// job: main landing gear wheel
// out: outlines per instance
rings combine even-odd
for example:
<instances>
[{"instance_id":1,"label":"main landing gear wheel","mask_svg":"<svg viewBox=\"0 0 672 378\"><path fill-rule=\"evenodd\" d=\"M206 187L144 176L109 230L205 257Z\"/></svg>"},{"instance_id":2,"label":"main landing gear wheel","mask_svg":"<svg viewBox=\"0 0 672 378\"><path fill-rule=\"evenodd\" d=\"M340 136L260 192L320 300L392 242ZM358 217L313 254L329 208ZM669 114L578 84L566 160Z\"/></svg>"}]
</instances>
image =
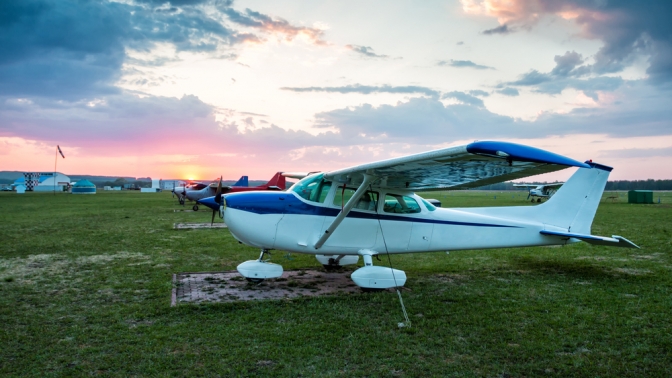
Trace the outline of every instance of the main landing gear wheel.
<instances>
[{"instance_id":1,"label":"main landing gear wheel","mask_svg":"<svg viewBox=\"0 0 672 378\"><path fill-rule=\"evenodd\" d=\"M323 264L323 266L327 272L334 272L340 270L342 266L341 266L337 260L333 258L329 258L328 263L329 264Z\"/></svg>"},{"instance_id":2,"label":"main landing gear wheel","mask_svg":"<svg viewBox=\"0 0 672 378\"><path fill-rule=\"evenodd\" d=\"M193 211L198 211L199 208L198 205L195 205L192 207Z\"/></svg>"},{"instance_id":3,"label":"main landing gear wheel","mask_svg":"<svg viewBox=\"0 0 672 378\"><path fill-rule=\"evenodd\" d=\"M537 202L540 203L541 203L541 198L537 199Z\"/></svg>"}]
</instances>

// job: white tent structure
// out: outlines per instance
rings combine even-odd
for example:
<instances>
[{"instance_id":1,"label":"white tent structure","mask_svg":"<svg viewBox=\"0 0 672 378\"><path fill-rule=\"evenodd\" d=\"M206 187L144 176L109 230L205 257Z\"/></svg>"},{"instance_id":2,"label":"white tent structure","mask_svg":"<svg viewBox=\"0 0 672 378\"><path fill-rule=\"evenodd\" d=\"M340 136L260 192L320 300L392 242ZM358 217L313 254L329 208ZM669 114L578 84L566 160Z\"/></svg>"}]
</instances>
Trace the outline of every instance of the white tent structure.
<instances>
[{"instance_id":1,"label":"white tent structure","mask_svg":"<svg viewBox=\"0 0 672 378\"><path fill-rule=\"evenodd\" d=\"M26 190L25 186L21 184L15 186L15 190L17 194L24 194Z\"/></svg>"}]
</instances>

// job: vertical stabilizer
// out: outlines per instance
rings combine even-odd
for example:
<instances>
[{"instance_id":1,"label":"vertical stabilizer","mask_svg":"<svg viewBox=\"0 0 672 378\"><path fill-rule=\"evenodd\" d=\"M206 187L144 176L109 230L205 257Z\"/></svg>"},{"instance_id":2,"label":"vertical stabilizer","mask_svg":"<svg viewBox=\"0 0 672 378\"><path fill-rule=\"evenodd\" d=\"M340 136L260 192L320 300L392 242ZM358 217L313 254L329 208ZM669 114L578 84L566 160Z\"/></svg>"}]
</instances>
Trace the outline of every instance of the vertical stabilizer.
<instances>
[{"instance_id":1,"label":"vertical stabilizer","mask_svg":"<svg viewBox=\"0 0 672 378\"><path fill-rule=\"evenodd\" d=\"M231 186L238 187L248 187L249 185L249 183L248 176L241 176L241 178L235 183Z\"/></svg>"},{"instance_id":2,"label":"vertical stabilizer","mask_svg":"<svg viewBox=\"0 0 672 378\"><path fill-rule=\"evenodd\" d=\"M538 206L540 218L543 223L565 229L569 232L590 234L593 220L604 190L607 180L612 168L591 162L586 162L593 168L579 168L561 188L546 202Z\"/></svg>"},{"instance_id":3,"label":"vertical stabilizer","mask_svg":"<svg viewBox=\"0 0 672 378\"><path fill-rule=\"evenodd\" d=\"M283 176L281 172L277 172L273 177L267 184L267 185L270 189L272 187L276 187L280 190L285 190L286 186L286 178Z\"/></svg>"}]
</instances>

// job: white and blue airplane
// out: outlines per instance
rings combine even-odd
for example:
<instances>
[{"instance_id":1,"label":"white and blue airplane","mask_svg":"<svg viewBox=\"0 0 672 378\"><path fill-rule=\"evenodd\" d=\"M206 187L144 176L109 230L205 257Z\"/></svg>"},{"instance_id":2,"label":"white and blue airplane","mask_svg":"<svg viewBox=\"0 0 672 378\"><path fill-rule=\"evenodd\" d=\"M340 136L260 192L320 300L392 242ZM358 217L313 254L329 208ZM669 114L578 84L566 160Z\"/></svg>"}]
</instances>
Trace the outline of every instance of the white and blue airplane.
<instances>
[{"instance_id":1,"label":"white and blue airplane","mask_svg":"<svg viewBox=\"0 0 672 378\"><path fill-rule=\"evenodd\" d=\"M640 248L621 236L604 237L591 235L591 226L611 168L591 161L583 163L557 154L524 145L493 141L478 141L467 145L446 148L332 171L313 174L302 179L285 192L248 192L212 197L200 202L219 209L229 231L239 242L262 249L259 258L241 263L236 269L247 279L253 281L281 277L283 266L267 261L264 256L272 249L314 255L326 267L355 264L362 255L365 264L351 274L351 280L364 289L381 289L403 286L406 280L405 271L373 265L375 255L480 249L563 245L581 241L598 245ZM419 191L466 189L561 170L570 167L578 167L576 171L551 199L536 206L465 208L437 208L415 193Z\"/></svg>"},{"instance_id":2,"label":"white and blue airplane","mask_svg":"<svg viewBox=\"0 0 672 378\"><path fill-rule=\"evenodd\" d=\"M521 187L529 189L527 200L531 198L531 202L541 202L542 198L546 198L547 199L551 198L564 183L565 182L556 182L558 183L542 184L514 184L513 187Z\"/></svg>"}]
</instances>

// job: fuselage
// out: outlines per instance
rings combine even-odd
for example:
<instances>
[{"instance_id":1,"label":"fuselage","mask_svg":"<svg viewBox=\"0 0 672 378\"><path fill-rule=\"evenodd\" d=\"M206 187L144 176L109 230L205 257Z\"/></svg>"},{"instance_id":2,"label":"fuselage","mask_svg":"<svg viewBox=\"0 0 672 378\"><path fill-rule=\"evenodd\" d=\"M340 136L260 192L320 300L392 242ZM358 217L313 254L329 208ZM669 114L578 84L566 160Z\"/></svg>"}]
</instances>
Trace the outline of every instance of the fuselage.
<instances>
[{"instance_id":1,"label":"fuselage","mask_svg":"<svg viewBox=\"0 0 672 378\"><path fill-rule=\"evenodd\" d=\"M315 248L316 243L335 219L356 188L343 187L323 180L311 183L309 178L301 181L286 192L258 192L231 194L225 196L224 220L234 237L245 244L265 249L276 249L309 254L356 254L365 247L379 252L403 253L548 245L566 243L558 239L540 235L541 230L553 228L540 222L519 217L502 217L502 208L493 208L493 215L488 214L487 208L480 208L476 213L467 209L447 209L435 207L414 193L373 188L367 191L329 238L319 249Z\"/></svg>"}]
</instances>

